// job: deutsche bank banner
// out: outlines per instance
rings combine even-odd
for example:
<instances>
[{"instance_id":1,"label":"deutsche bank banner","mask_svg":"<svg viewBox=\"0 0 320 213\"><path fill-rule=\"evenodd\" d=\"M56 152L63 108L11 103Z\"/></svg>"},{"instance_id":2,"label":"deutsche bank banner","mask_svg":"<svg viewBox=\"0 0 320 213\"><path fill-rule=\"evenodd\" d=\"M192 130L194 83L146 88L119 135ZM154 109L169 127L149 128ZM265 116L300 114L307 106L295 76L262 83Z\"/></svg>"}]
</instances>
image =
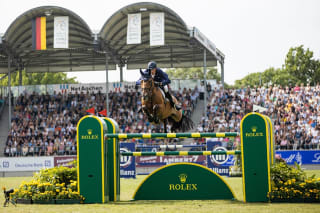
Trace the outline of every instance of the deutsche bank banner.
<instances>
[{"instance_id":1,"label":"deutsche bank banner","mask_svg":"<svg viewBox=\"0 0 320 213\"><path fill-rule=\"evenodd\" d=\"M207 167L220 175L227 176L229 176L229 166L233 166L234 164L234 155L208 155L207 158ZM223 147L221 142L219 141L212 141L208 140L207 143L207 151L226 151L228 150L224 147Z\"/></svg>"},{"instance_id":2,"label":"deutsche bank banner","mask_svg":"<svg viewBox=\"0 0 320 213\"><path fill-rule=\"evenodd\" d=\"M0 158L0 172L21 171L38 171L44 168L53 168L54 166L54 157L9 157L7 158Z\"/></svg>"},{"instance_id":3,"label":"deutsche bank banner","mask_svg":"<svg viewBox=\"0 0 320 213\"><path fill-rule=\"evenodd\" d=\"M280 155L280 157L286 161L288 165L294 165L295 161L296 162L300 165L307 164L320 164L320 150L296 150L292 151L276 151L276 154Z\"/></svg>"},{"instance_id":4,"label":"deutsche bank banner","mask_svg":"<svg viewBox=\"0 0 320 213\"><path fill-rule=\"evenodd\" d=\"M136 172L135 157L133 156L121 156L120 159L120 178L136 178ZM120 143L120 152L134 152L135 150L135 144L133 143Z\"/></svg>"}]
</instances>

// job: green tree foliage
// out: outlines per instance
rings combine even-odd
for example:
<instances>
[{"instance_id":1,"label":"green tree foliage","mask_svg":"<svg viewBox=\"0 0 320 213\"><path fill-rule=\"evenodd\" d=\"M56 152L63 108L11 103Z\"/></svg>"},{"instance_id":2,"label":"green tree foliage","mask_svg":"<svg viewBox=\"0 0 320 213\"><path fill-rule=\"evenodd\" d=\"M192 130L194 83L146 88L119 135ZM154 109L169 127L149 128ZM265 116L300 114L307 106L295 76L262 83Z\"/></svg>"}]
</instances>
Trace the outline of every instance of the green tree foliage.
<instances>
[{"instance_id":1,"label":"green tree foliage","mask_svg":"<svg viewBox=\"0 0 320 213\"><path fill-rule=\"evenodd\" d=\"M235 87L239 88L244 87L250 86L259 85L260 81L260 73L252 73L250 74L249 74L242 79L240 80L236 80L235 83Z\"/></svg>"},{"instance_id":2,"label":"green tree foliage","mask_svg":"<svg viewBox=\"0 0 320 213\"><path fill-rule=\"evenodd\" d=\"M308 49L304 50L302 45L298 47L290 48L289 52L287 53L285 63L282 69L278 68L276 69L272 67L268 69L261 73L253 73L249 74L242 79L235 81L235 87L239 88L242 87L249 86L260 85L260 78L261 80L261 85L266 86L275 84L283 86L293 86L296 84L305 83L303 84L310 83L311 85L315 85L320 82L320 61L313 58L313 52Z\"/></svg>"},{"instance_id":3,"label":"green tree foliage","mask_svg":"<svg viewBox=\"0 0 320 213\"><path fill-rule=\"evenodd\" d=\"M76 77L70 78L68 78L66 73L58 72L60 73L48 73L50 72L42 73L27 73L24 71L22 71L22 86L27 85L34 85L55 84L65 84L70 83L68 84L75 83L79 83L76 81ZM20 73L19 72L15 72L11 74L11 86L18 86L19 84ZM6 76L0 83L1 86L7 86L8 84L8 79Z\"/></svg>"},{"instance_id":4,"label":"green tree foliage","mask_svg":"<svg viewBox=\"0 0 320 213\"><path fill-rule=\"evenodd\" d=\"M204 79L204 72L202 67L197 67L195 68L185 68L169 69L165 72L169 75L170 79ZM216 68L208 67L207 69L207 73L206 78L209 79L215 79L218 81L222 80L221 79L221 77Z\"/></svg>"},{"instance_id":5,"label":"green tree foliage","mask_svg":"<svg viewBox=\"0 0 320 213\"><path fill-rule=\"evenodd\" d=\"M319 82L319 75L320 77L319 70L319 61L313 59L313 52L309 50L309 47L306 51L303 47L303 45L297 47L291 48L290 49L286 57L285 64L285 68L288 73L294 77L295 77L297 83L305 83L309 82L313 83L315 82Z\"/></svg>"}]
</instances>

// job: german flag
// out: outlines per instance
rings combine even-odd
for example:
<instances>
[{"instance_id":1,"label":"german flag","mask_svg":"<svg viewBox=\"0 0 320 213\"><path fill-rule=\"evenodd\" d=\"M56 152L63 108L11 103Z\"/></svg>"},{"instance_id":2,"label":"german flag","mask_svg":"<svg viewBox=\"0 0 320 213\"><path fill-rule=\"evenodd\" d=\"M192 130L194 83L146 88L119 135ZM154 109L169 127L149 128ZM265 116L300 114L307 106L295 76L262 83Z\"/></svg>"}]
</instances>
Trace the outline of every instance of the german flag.
<instances>
[{"instance_id":1,"label":"german flag","mask_svg":"<svg viewBox=\"0 0 320 213\"><path fill-rule=\"evenodd\" d=\"M32 49L35 50L46 50L46 17L37 17L33 19L32 20Z\"/></svg>"}]
</instances>

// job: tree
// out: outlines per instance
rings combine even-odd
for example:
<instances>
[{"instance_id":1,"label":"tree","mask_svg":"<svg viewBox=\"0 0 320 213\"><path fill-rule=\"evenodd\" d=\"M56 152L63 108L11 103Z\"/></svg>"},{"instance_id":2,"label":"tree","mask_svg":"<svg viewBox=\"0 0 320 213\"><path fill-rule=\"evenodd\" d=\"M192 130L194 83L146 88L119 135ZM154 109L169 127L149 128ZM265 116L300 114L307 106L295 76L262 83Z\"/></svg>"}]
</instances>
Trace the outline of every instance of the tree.
<instances>
[{"instance_id":1,"label":"tree","mask_svg":"<svg viewBox=\"0 0 320 213\"><path fill-rule=\"evenodd\" d=\"M291 48L286 56L285 64L285 68L287 72L295 78L297 83L305 83L311 82L312 84L316 82L319 82L320 78L319 61L314 59L313 58L313 52L309 50L309 47L306 51L303 47L303 45L297 47Z\"/></svg>"},{"instance_id":2,"label":"tree","mask_svg":"<svg viewBox=\"0 0 320 213\"><path fill-rule=\"evenodd\" d=\"M66 73L58 72L60 73L53 73L49 72L43 73L27 73L24 71L22 71L22 85L34 85L55 84L66 84L79 83L76 81L76 77L70 78L68 78ZM19 72L15 72L11 74L11 85L14 86L19 86ZM8 78L4 78L0 83L0 85L5 86L9 85L8 84Z\"/></svg>"},{"instance_id":3,"label":"tree","mask_svg":"<svg viewBox=\"0 0 320 213\"><path fill-rule=\"evenodd\" d=\"M250 74L249 74L242 79L240 80L236 80L235 83L235 87L239 88L244 87L258 85L260 84L260 77L261 73L252 73Z\"/></svg>"},{"instance_id":4,"label":"tree","mask_svg":"<svg viewBox=\"0 0 320 213\"><path fill-rule=\"evenodd\" d=\"M297 82L297 81L294 76L290 75L285 69L277 69L276 75L273 76L271 83L274 84L281 85L282 87L287 86L294 86L295 82Z\"/></svg>"},{"instance_id":5,"label":"tree","mask_svg":"<svg viewBox=\"0 0 320 213\"><path fill-rule=\"evenodd\" d=\"M294 84L306 83L310 83L314 85L320 82L320 61L313 58L313 52L308 49L306 50L303 49L303 45L298 47L290 48L290 49L286 56L285 64L283 65L283 69L276 69L272 67L268 69L261 73L252 73L239 80L236 80L235 85L238 88L248 86L260 85L260 78L261 80L261 84L265 86L271 84L275 84L283 86L294 86Z\"/></svg>"},{"instance_id":6,"label":"tree","mask_svg":"<svg viewBox=\"0 0 320 213\"><path fill-rule=\"evenodd\" d=\"M204 72L202 67L198 67L196 68L185 68L169 69L165 72L169 75L170 79L204 79ZM221 79L221 77L216 68L208 67L207 69L207 73L206 78L209 79L215 79L218 81L222 80Z\"/></svg>"}]
</instances>

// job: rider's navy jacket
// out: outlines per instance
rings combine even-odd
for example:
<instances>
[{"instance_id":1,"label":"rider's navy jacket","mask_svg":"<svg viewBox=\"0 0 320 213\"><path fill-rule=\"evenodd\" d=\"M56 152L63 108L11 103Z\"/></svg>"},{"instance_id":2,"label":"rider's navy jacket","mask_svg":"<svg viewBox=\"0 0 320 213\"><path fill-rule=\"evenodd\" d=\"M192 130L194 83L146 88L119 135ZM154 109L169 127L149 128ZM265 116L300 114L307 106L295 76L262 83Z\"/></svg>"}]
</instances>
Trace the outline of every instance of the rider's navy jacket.
<instances>
[{"instance_id":1,"label":"rider's navy jacket","mask_svg":"<svg viewBox=\"0 0 320 213\"><path fill-rule=\"evenodd\" d=\"M162 82L163 87L164 86L170 83L171 83L171 82L167 74L168 73L166 73L159 68L156 68L156 73L154 79L155 82ZM149 76L151 75L151 71L148 69L147 68L144 72L144 74ZM135 83L140 86L141 80L143 80L143 76L141 76L139 80Z\"/></svg>"}]
</instances>

